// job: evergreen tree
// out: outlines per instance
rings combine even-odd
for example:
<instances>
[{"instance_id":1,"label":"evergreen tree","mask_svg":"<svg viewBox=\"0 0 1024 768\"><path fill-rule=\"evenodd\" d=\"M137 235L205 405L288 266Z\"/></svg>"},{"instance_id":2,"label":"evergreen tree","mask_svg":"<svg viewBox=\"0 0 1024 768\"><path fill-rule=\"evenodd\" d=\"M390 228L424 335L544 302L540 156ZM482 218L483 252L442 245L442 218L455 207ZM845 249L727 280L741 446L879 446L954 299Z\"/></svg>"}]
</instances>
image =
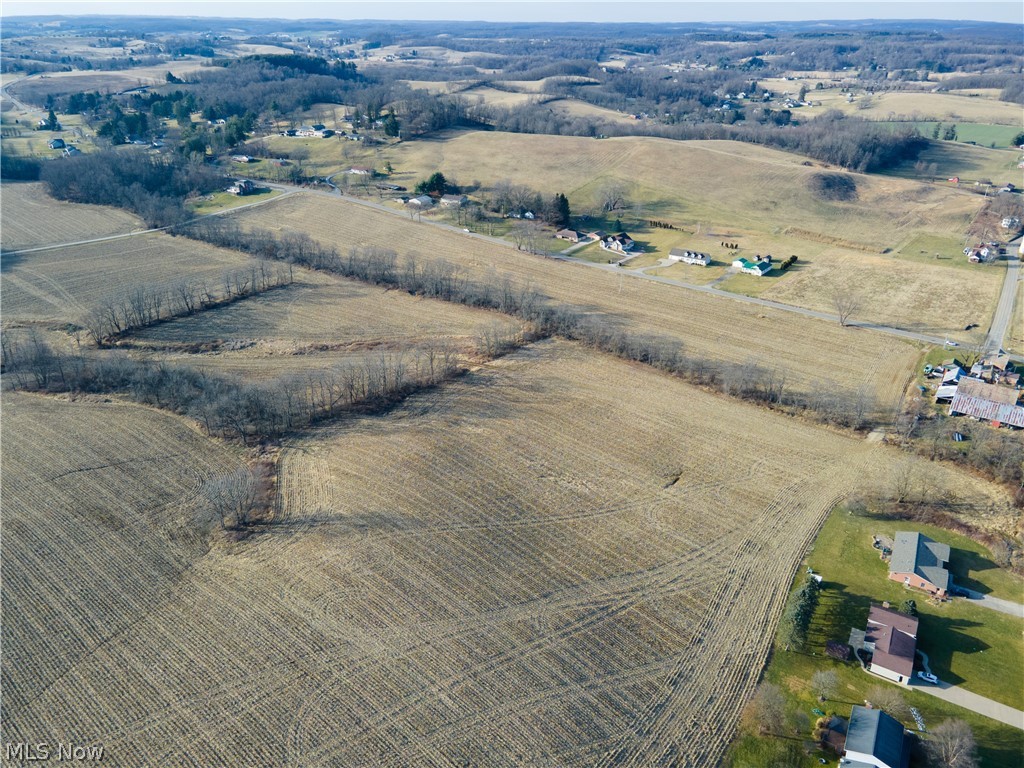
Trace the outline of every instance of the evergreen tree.
<instances>
[{"instance_id":1,"label":"evergreen tree","mask_svg":"<svg viewBox=\"0 0 1024 768\"><path fill-rule=\"evenodd\" d=\"M51 106L49 110L47 119L46 124L47 130L54 131L59 130L59 124L58 120L54 111Z\"/></svg>"},{"instance_id":2,"label":"evergreen tree","mask_svg":"<svg viewBox=\"0 0 1024 768\"><path fill-rule=\"evenodd\" d=\"M569 226L571 214L568 200L565 195L561 193L557 193L554 197L552 208L551 223L556 226L561 227L565 227Z\"/></svg>"},{"instance_id":3,"label":"evergreen tree","mask_svg":"<svg viewBox=\"0 0 1024 768\"><path fill-rule=\"evenodd\" d=\"M385 135L392 137L398 137L400 130L400 125L394 113L391 112L384 118L383 125Z\"/></svg>"}]
</instances>

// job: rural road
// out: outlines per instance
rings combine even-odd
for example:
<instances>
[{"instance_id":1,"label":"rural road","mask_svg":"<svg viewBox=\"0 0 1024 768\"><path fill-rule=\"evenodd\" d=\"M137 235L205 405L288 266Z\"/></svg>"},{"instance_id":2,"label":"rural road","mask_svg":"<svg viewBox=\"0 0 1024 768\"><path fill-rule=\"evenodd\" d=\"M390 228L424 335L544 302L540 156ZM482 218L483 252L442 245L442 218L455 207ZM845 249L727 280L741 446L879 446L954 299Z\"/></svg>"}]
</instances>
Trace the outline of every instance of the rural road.
<instances>
[{"instance_id":1,"label":"rural road","mask_svg":"<svg viewBox=\"0 0 1024 768\"><path fill-rule=\"evenodd\" d=\"M613 264L596 263L573 257L562 252L539 253L538 257L545 257L641 279L714 295L727 299L797 314L816 319L838 323L838 316L834 314L744 295L721 290L709 285L697 285L656 275L645 274L643 270L619 267ZM848 321L848 328L876 331L915 341L942 346L946 340L942 337L865 321ZM364 206L396 216L408 217L407 213L384 204L345 195L339 191L313 190L281 184L267 184L267 186L284 190L300 190L308 193L343 199L347 202ZM441 222L420 220L421 222L457 233L465 237L492 243L508 248L514 248L506 240L473 232L465 232L463 228Z\"/></svg>"},{"instance_id":2,"label":"rural road","mask_svg":"<svg viewBox=\"0 0 1024 768\"><path fill-rule=\"evenodd\" d=\"M3 255L8 256L38 252L61 248L111 241L165 231L177 225L133 231L132 232L89 239L34 247L25 249L3 251ZM266 204L274 200L282 199L295 191L294 189L281 189L283 194L267 199L254 201L231 208L199 216L185 223L190 223L214 216L223 216L233 212Z\"/></svg>"},{"instance_id":3,"label":"rural road","mask_svg":"<svg viewBox=\"0 0 1024 768\"><path fill-rule=\"evenodd\" d=\"M1006 269L1003 286L986 340L984 351L988 353L997 353L1002 349L1007 329L1012 317L1016 293L1017 283L1021 277L1020 260L1013 257L1012 249L1008 249L1010 254Z\"/></svg>"}]
</instances>

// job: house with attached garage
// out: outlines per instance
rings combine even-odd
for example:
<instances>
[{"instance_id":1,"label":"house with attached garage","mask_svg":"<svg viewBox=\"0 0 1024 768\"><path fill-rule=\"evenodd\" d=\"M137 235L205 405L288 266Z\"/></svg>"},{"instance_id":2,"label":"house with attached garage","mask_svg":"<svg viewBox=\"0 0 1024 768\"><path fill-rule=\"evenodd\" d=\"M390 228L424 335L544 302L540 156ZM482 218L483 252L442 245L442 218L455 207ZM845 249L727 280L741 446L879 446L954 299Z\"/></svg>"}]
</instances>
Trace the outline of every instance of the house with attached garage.
<instances>
[{"instance_id":1,"label":"house with attached garage","mask_svg":"<svg viewBox=\"0 0 1024 768\"><path fill-rule=\"evenodd\" d=\"M601 240L601 246L606 249L615 251L621 253L626 253L632 250L634 246L634 242L626 232L620 232L609 236Z\"/></svg>"},{"instance_id":2,"label":"house with attached garage","mask_svg":"<svg viewBox=\"0 0 1024 768\"><path fill-rule=\"evenodd\" d=\"M769 257L765 259L758 257L756 261L751 261L745 258L738 258L732 262L732 267L743 273L758 276L762 276L769 273L773 267Z\"/></svg>"},{"instance_id":3,"label":"house with attached garage","mask_svg":"<svg viewBox=\"0 0 1024 768\"><path fill-rule=\"evenodd\" d=\"M868 671L879 676L908 687L913 674L918 628L918 619L898 612L886 607L872 605L870 609L862 649L872 655Z\"/></svg>"},{"instance_id":4,"label":"house with attached garage","mask_svg":"<svg viewBox=\"0 0 1024 768\"><path fill-rule=\"evenodd\" d=\"M908 587L926 591L937 597L946 597L951 587L950 574L946 567L950 556L950 549L948 545L937 542L917 532L896 532L889 566L889 579L902 583Z\"/></svg>"},{"instance_id":5,"label":"house with attached garage","mask_svg":"<svg viewBox=\"0 0 1024 768\"><path fill-rule=\"evenodd\" d=\"M712 260L707 253L694 252L687 250L674 248L669 252L668 260L672 261L701 266L708 266Z\"/></svg>"},{"instance_id":6,"label":"house with attached garage","mask_svg":"<svg viewBox=\"0 0 1024 768\"><path fill-rule=\"evenodd\" d=\"M910 760L911 745L905 735L905 730L901 723L881 710L854 705L848 725L843 759L839 762L842 768L907 768Z\"/></svg>"}]
</instances>

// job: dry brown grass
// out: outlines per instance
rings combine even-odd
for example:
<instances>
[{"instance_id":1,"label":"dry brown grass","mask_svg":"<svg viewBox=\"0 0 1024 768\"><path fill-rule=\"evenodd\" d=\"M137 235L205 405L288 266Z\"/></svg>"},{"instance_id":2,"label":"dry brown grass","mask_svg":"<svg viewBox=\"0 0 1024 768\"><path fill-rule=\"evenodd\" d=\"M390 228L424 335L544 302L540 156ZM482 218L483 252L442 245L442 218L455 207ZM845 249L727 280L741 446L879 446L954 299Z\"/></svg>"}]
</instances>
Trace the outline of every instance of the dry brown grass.
<instances>
[{"instance_id":1,"label":"dry brown grass","mask_svg":"<svg viewBox=\"0 0 1024 768\"><path fill-rule=\"evenodd\" d=\"M531 283L556 300L602 312L612 323L623 323L634 330L673 337L683 342L690 353L740 363L765 360L786 370L792 387L804 391L824 380L841 381L843 388L871 387L887 407L899 401L917 354L914 346L887 336L841 328L837 325L712 296L518 252L511 248L482 241L325 196L298 195L243 213L237 218L244 224L282 231L307 231L315 238L344 250L358 243L393 248L401 253L416 252L460 264L478 277L496 273L509 274L522 283Z\"/></svg>"},{"instance_id":2,"label":"dry brown grass","mask_svg":"<svg viewBox=\"0 0 1024 768\"><path fill-rule=\"evenodd\" d=\"M104 745L110 765L237 763L272 765L652 765L664 760L714 766L731 735L739 710L759 675L793 570L820 522L836 500L887 473L893 457L886 447L830 433L768 411L698 391L672 378L561 342L531 347L437 391L416 396L387 417L360 418L312 432L284 446L275 522L240 541L217 540L210 551L188 521L202 480L238 466L235 456L202 440L171 417L120 404L65 403L22 395L9 397L4 449L4 733L15 742L43 732L58 740ZM982 483L965 479L956 489L977 503L1006 501ZM942 474L944 468L922 461L925 471Z\"/></svg>"},{"instance_id":3,"label":"dry brown grass","mask_svg":"<svg viewBox=\"0 0 1024 768\"><path fill-rule=\"evenodd\" d=\"M630 191L630 199L643 204L643 215L692 228L698 222L722 232L739 231L777 234L791 227L850 241L879 252L916 232L960 235L983 202L978 196L898 178L848 173L858 187L856 202L832 202L820 199L810 190L809 179L822 168L800 156L740 142L718 141L676 141L643 137L596 139L487 132L458 132L440 140L399 143L380 152L391 161L402 184L422 178L439 169L463 182L475 179L487 186L506 178L550 193L565 192L578 213L594 205L599 188L611 179L623 182Z\"/></svg>"},{"instance_id":4,"label":"dry brown grass","mask_svg":"<svg viewBox=\"0 0 1024 768\"><path fill-rule=\"evenodd\" d=\"M216 280L222 273L249 261L243 254L160 233L153 233L117 240L48 250L5 258L1 287L5 323L16 321L76 321L106 296L133 285L171 285L184 278L202 278Z\"/></svg>"},{"instance_id":5,"label":"dry brown grass","mask_svg":"<svg viewBox=\"0 0 1024 768\"><path fill-rule=\"evenodd\" d=\"M463 343L483 326L492 324L513 325L511 319L498 314L411 296L407 293L364 285L357 282L296 269L296 282L290 286L223 307L142 330L133 336L133 341L155 346L202 344L230 340L258 341L268 353L313 350L317 344L345 348L364 348L382 345L402 346L429 339L448 339L457 344Z\"/></svg>"},{"instance_id":6,"label":"dry brown grass","mask_svg":"<svg viewBox=\"0 0 1024 768\"><path fill-rule=\"evenodd\" d=\"M5 251L78 241L124 233L146 228L141 219L126 211L110 207L61 202L48 195L42 183L15 183L7 182L0 187L0 245Z\"/></svg>"}]
</instances>

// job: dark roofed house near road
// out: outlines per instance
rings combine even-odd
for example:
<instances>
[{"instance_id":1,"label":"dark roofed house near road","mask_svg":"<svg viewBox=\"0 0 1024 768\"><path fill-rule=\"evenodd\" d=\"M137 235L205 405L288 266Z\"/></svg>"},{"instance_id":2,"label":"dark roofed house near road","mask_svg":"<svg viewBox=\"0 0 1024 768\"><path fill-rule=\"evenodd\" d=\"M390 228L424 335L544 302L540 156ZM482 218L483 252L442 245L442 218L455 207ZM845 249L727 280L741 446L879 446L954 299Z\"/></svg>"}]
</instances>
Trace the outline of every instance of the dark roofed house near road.
<instances>
[{"instance_id":1,"label":"dark roofed house near road","mask_svg":"<svg viewBox=\"0 0 1024 768\"><path fill-rule=\"evenodd\" d=\"M844 752L845 756L840 765L846 768L906 768L909 764L911 748L905 736L903 726L897 720L880 710L855 705L852 709Z\"/></svg>"},{"instance_id":2,"label":"dark roofed house near road","mask_svg":"<svg viewBox=\"0 0 1024 768\"><path fill-rule=\"evenodd\" d=\"M913 674L918 628L918 619L881 606L871 606L864 638L864 649L873 654L869 669L872 673L901 684L908 685Z\"/></svg>"},{"instance_id":3,"label":"dark roofed house near road","mask_svg":"<svg viewBox=\"0 0 1024 768\"><path fill-rule=\"evenodd\" d=\"M892 556L889 565L889 579L901 582L910 587L923 590L939 597L945 597L949 592L951 585L950 573L946 568L950 555L950 549L948 545L936 542L918 532L897 532L894 541Z\"/></svg>"}]
</instances>

